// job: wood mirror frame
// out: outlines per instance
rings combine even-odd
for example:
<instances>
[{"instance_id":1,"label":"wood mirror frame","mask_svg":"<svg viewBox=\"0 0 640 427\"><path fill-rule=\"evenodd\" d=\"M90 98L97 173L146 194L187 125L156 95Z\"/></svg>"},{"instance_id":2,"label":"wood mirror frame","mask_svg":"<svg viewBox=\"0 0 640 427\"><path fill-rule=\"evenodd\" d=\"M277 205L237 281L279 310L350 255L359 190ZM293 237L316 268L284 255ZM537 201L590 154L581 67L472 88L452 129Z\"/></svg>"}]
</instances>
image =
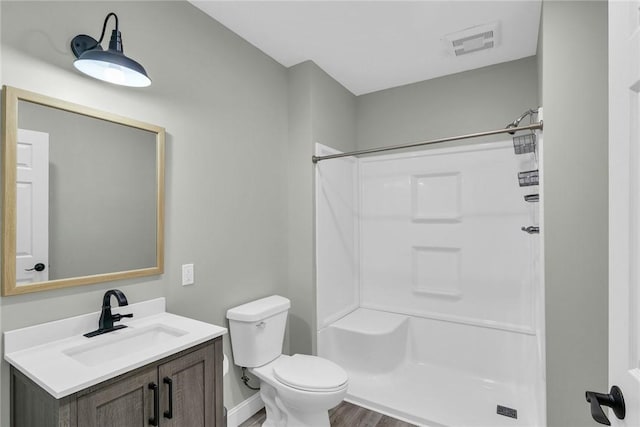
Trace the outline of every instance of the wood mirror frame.
<instances>
[{"instance_id":1,"label":"wood mirror frame","mask_svg":"<svg viewBox=\"0 0 640 427\"><path fill-rule=\"evenodd\" d=\"M35 93L3 85L2 90L2 251L2 296L7 296L88 284L162 274L164 270L164 182L165 132L164 128L117 115ZM104 121L150 132L156 135L156 207L155 211L156 237L156 257L154 266L122 271L109 272L83 276L64 278L18 285L16 279L17 206L17 164L18 106L19 100Z\"/></svg>"}]
</instances>

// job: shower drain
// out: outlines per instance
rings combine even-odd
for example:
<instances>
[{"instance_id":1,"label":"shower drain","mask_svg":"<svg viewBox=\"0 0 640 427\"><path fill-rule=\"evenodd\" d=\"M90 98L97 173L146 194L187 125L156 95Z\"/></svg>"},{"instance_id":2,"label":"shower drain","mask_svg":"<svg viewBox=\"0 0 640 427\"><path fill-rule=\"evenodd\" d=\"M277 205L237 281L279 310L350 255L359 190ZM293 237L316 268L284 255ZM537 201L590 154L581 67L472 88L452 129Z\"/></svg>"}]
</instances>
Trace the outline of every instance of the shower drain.
<instances>
[{"instance_id":1,"label":"shower drain","mask_svg":"<svg viewBox=\"0 0 640 427\"><path fill-rule=\"evenodd\" d=\"M517 410L515 409L499 405L497 405L497 414L512 418L517 419Z\"/></svg>"}]
</instances>

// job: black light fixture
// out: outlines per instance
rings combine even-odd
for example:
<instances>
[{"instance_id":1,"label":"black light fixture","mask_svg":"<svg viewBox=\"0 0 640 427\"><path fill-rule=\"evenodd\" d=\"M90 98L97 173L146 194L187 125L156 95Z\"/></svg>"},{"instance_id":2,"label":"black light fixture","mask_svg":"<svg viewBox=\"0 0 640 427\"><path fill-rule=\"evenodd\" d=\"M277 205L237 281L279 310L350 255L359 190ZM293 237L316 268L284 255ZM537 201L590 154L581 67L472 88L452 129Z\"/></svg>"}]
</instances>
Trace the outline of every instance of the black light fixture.
<instances>
[{"instance_id":1,"label":"black light fixture","mask_svg":"<svg viewBox=\"0 0 640 427\"><path fill-rule=\"evenodd\" d=\"M102 33L98 41L87 35L78 35L71 40L71 49L77 59L74 62L74 66L80 71L94 78L115 84L134 87L145 87L150 85L151 81L142 65L130 58L124 55L121 35L118 24L118 16L114 13L110 13L106 16L103 26ZM103 40L108 20L112 15L115 19L115 28L112 32L108 50L103 50L101 44Z\"/></svg>"}]
</instances>

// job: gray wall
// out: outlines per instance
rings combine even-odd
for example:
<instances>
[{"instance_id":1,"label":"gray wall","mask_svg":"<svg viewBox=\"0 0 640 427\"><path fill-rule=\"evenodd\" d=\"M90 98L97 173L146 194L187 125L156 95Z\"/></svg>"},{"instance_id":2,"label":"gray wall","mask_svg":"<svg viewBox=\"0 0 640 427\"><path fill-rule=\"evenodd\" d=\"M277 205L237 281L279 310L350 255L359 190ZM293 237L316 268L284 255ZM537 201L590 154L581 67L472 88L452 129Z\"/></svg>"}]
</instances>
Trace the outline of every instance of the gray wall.
<instances>
[{"instance_id":1,"label":"gray wall","mask_svg":"<svg viewBox=\"0 0 640 427\"><path fill-rule=\"evenodd\" d=\"M538 107L537 68L535 56L523 59L456 74L364 95L357 98L357 148L362 149L399 144L502 128L529 108ZM475 143L483 141L474 139Z\"/></svg>"},{"instance_id":2,"label":"gray wall","mask_svg":"<svg viewBox=\"0 0 640 427\"><path fill-rule=\"evenodd\" d=\"M49 136L49 251L48 264L49 280L130 270L156 266L156 197L157 193L156 160L156 134L151 132L27 102L20 100L18 107L18 128L46 132Z\"/></svg>"},{"instance_id":3,"label":"gray wall","mask_svg":"<svg viewBox=\"0 0 640 427\"><path fill-rule=\"evenodd\" d=\"M157 277L101 284L0 299L0 327L3 331L99 310L102 295L107 288L121 288L131 303L166 295L169 311L225 326L225 313L228 308L252 299L275 293L287 294L287 268L286 149L288 129L287 102L287 72L284 68L186 2L13 2L1 1L2 83L34 91L163 126L167 129L166 176L166 254L165 273ZM69 43L73 36L82 33L98 36L105 16L110 10L118 14L127 54L144 64L154 82L146 89L122 88L97 81L74 71ZM231 408L251 394L238 380L238 370L233 368L225 380L225 404ZM8 365L3 361L0 376L2 403L0 426L9 425ZM195 262L195 286L181 287L180 264ZM225 351L230 355L229 339L225 338Z\"/></svg>"},{"instance_id":4,"label":"gray wall","mask_svg":"<svg viewBox=\"0 0 640 427\"><path fill-rule=\"evenodd\" d=\"M537 53L536 58L537 62L538 82L538 93L539 101L540 105L544 105L543 88L543 71L544 55L543 32L543 27L544 17L541 12L541 17L539 25L538 37L537 44Z\"/></svg>"},{"instance_id":5,"label":"gray wall","mask_svg":"<svg viewBox=\"0 0 640 427\"><path fill-rule=\"evenodd\" d=\"M585 390L607 391L608 339L608 195L608 24L607 3L603 1L565 2L545 1L543 5L542 68L544 108L545 142L544 164L545 172L545 242L547 393L548 424L553 427L593 425L584 396Z\"/></svg>"},{"instance_id":6,"label":"gray wall","mask_svg":"<svg viewBox=\"0 0 640 427\"><path fill-rule=\"evenodd\" d=\"M543 79L542 95L545 99L546 235L548 417L550 426L591 425L583 395L585 389L606 390L607 296L606 4L599 2L544 2L541 63L529 58L354 98L312 63L302 63L288 71L190 5L179 2L91 2L0 2L2 50L1 82L164 126L167 130L166 274L143 280L117 282L0 299L0 327L3 331L97 310L103 291L117 286L134 302L166 295L170 311L223 325L226 308L275 292L292 297L293 305L290 335L291 352L306 352L314 348L313 196L313 170L310 159L315 141L343 150L372 147L501 127L538 101L538 78ZM67 44L78 33L96 34L107 12L118 12L127 53L146 65L154 82L148 89L120 89L77 74ZM237 368L225 380L225 404L230 408L251 394L239 382ZM3 361L0 373L1 425L8 425L8 368ZM196 263L196 285L180 287L180 263ZM230 355L229 339L225 339L225 351Z\"/></svg>"},{"instance_id":7,"label":"gray wall","mask_svg":"<svg viewBox=\"0 0 640 427\"><path fill-rule=\"evenodd\" d=\"M292 301L289 321L290 345L291 353L315 353L316 335L315 278L314 205L314 167L311 161L315 143L321 143L343 151L355 150L356 132L355 128L356 110L356 97L333 79L310 60L290 68L288 72L289 84L289 121L288 182L289 266L289 296Z\"/></svg>"},{"instance_id":8,"label":"gray wall","mask_svg":"<svg viewBox=\"0 0 640 427\"><path fill-rule=\"evenodd\" d=\"M312 191L313 179L311 162L308 160L312 154L313 139L312 134L312 69L314 65L310 61L289 68L288 75L289 122L287 165L288 179L287 183L288 199L287 207L288 213L288 277L289 289L288 296L292 301L288 322L291 354L309 352L312 348L312 336L315 307L310 303L311 291L314 287L313 250L313 195Z\"/></svg>"},{"instance_id":9,"label":"gray wall","mask_svg":"<svg viewBox=\"0 0 640 427\"><path fill-rule=\"evenodd\" d=\"M167 129L165 274L154 278L102 284L0 299L0 326L3 331L97 310L104 290L118 286L134 302L165 295L170 311L213 323L226 325L225 311L232 306L275 293L291 297L293 303L289 334L294 352L313 352L315 339L315 313L313 235L313 144L317 141L344 150L355 149L355 97L310 61L288 71L186 2L144 2L2 2L2 83L30 90L163 126ZM70 39L78 33L95 34L109 10L118 13L127 53L145 65L153 81L151 88L129 89L105 84L76 73L68 46ZM232 407L253 394L239 381L239 370L232 365L231 374L225 378L225 406ZM180 287L180 264L195 262L195 286ZM2 363L0 394L8 397L8 368ZM8 423L8 398L3 398L1 426ZM230 341L225 337L225 352L231 356Z\"/></svg>"}]
</instances>

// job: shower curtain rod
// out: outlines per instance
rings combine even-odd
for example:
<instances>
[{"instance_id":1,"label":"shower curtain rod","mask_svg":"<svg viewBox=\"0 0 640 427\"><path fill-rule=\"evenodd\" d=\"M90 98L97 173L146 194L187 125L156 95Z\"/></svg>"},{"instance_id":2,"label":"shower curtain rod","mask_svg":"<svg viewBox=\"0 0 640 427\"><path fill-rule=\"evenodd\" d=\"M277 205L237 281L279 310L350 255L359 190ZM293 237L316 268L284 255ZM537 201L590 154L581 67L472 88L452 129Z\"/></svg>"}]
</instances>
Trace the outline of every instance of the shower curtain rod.
<instances>
[{"instance_id":1,"label":"shower curtain rod","mask_svg":"<svg viewBox=\"0 0 640 427\"><path fill-rule=\"evenodd\" d=\"M321 156L312 156L312 160L314 164L320 161L344 157L361 155L394 150L414 147L452 141L468 139L505 133L513 133L525 130L543 130L543 123L541 120L540 122L520 127L511 127L495 130L469 134L418 142L377 148L360 150L336 154Z\"/></svg>"}]
</instances>

